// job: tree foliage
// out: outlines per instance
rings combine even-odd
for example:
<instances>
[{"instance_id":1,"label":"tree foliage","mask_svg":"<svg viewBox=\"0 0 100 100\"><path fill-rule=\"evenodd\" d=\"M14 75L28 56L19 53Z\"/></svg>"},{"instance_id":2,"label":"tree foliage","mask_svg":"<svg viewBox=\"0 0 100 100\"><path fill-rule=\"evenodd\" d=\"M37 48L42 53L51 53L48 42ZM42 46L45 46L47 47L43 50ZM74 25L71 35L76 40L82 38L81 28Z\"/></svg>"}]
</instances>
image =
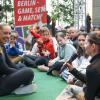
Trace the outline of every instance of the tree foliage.
<instances>
[{"instance_id":1,"label":"tree foliage","mask_svg":"<svg viewBox=\"0 0 100 100\"><path fill-rule=\"evenodd\" d=\"M6 17L7 17L7 12L12 12L13 10L13 6L11 4L11 0L3 0L3 4L0 6L2 7L0 15L1 15L0 18L1 22L3 18Z\"/></svg>"},{"instance_id":2,"label":"tree foliage","mask_svg":"<svg viewBox=\"0 0 100 100\"><path fill-rule=\"evenodd\" d=\"M74 0L52 0L52 4L51 4L53 9L52 12L52 19L55 20L59 19L60 20L64 20L62 21L66 22L70 24L73 23L74 19Z\"/></svg>"}]
</instances>

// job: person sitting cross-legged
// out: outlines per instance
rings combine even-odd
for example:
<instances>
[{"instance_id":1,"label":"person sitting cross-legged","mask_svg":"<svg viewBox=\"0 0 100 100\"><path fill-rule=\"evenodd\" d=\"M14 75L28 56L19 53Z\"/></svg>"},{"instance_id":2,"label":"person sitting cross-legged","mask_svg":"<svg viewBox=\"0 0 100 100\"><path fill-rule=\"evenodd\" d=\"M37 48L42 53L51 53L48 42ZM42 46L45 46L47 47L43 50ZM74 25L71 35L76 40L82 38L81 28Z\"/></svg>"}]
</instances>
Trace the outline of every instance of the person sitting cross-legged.
<instances>
[{"instance_id":1,"label":"person sitting cross-legged","mask_svg":"<svg viewBox=\"0 0 100 100\"><path fill-rule=\"evenodd\" d=\"M16 94L18 94L18 92L16 92L16 89L20 88L22 86L24 90L25 88L27 87L31 87L31 89L27 91L26 90L26 94L28 93L32 93L34 89L33 84L32 86L32 82L34 77L34 73L31 69L24 67L26 68L23 68L17 69L15 64L13 63L12 63L7 54L4 46L4 36L3 31L4 33L4 28L2 24L0 24L0 96L8 95L12 93L12 92ZM20 94L25 94L25 93L23 90L23 93L21 88L20 90Z\"/></svg>"}]
</instances>

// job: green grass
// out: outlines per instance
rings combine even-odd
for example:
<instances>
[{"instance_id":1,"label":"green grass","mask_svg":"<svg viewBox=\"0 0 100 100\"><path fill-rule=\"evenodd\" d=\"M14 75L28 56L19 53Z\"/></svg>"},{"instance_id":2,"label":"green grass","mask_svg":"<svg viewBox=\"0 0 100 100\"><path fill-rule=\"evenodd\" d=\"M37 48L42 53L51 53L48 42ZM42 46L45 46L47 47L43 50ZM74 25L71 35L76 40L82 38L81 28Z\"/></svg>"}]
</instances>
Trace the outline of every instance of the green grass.
<instances>
[{"instance_id":1,"label":"green grass","mask_svg":"<svg viewBox=\"0 0 100 100\"><path fill-rule=\"evenodd\" d=\"M60 78L46 75L46 73L41 72L37 71L39 70L33 69L35 74L35 79L34 80L38 87L37 92L29 95L19 96L10 95L8 96L0 97L0 100L55 100L55 99L65 87L66 85L66 83Z\"/></svg>"}]
</instances>

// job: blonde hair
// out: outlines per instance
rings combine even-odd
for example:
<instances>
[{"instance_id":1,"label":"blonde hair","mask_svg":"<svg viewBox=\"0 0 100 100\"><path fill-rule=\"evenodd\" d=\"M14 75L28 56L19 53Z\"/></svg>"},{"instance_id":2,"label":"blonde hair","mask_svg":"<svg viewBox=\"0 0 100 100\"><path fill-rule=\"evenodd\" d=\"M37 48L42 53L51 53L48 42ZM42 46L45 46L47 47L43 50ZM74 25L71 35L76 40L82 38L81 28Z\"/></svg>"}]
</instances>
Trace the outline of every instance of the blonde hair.
<instances>
[{"instance_id":1,"label":"blonde hair","mask_svg":"<svg viewBox=\"0 0 100 100\"><path fill-rule=\"evenodd\" d=\"M71 27L67 30L70 32L70 31L78 33L78 31L75 27Z\"/></svg>"},{"instance_id":2,"label":"blonde hair","mask_svg":"<svg viewBox=\"0 0 100 100\"><path fill-rule=\"evenodd\" d=\"M48 32L49 35L51 35L51 34L48 28L46 27L42 27L41 30L42 34L44 34L44 32Z\"/></svg>"}]
</instances>

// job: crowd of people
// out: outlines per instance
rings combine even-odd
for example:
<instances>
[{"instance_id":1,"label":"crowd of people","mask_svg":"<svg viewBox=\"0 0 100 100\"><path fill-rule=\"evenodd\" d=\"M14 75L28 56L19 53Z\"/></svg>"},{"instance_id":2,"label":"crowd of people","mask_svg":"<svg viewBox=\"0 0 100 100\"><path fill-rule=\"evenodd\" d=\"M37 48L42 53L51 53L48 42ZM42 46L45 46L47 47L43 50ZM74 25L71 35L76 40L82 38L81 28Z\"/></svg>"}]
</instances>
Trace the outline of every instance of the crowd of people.
<instances>
[{"instance_id":1,"label":"crowd of people","mask_svg":"<svg viewBox=\"0 0 100 100\"><path fill-rule=\"evenodd\" d=\"M67 95L66 96L66 100L72 100L73 98L76 100L99 100L100 98L100 65L100 29L96 28L89 33L84 32L86 31L81 31L71 26L66 29L58 31L54 37L51 34L50 30L46 27L40 27L36 24L32 27L29 30L30 33L32 37L32 40L30 44L32 44L32 48L26 51L18 40L19 36L17 32L15 30L11 30L11 27L7 24L0 24L0 76L0 96L7 95L13 93L18 94L22 93L23 94L25 93L19 92L27 88L31 87L29 91L26 93L30 93L34 92L34 88L35 88L32 82L34 79L34 73L32 69L32 68L36 68L40 71L46 72L47 75L50 75L60 77L68 84L66 91ZM77 56L73 61L69 62L71 58L74 54L77 54ZM27 39L23 39L24 43L28 42ZM69 92L71 92L72 96Z\"/></svg>"}]
</instances>

